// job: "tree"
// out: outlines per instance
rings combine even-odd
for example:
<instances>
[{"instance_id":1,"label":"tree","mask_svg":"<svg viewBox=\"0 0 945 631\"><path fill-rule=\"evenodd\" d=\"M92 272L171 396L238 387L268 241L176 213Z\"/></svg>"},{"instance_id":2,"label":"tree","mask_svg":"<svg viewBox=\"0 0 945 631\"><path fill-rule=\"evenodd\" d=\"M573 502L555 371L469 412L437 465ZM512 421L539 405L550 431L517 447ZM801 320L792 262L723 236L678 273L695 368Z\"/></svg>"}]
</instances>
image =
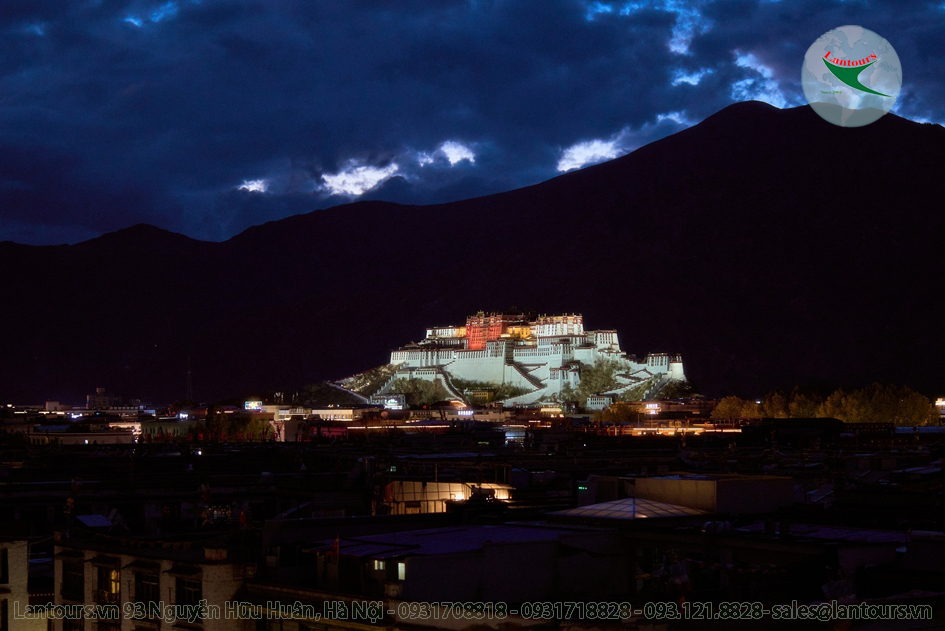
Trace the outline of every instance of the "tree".
<instances>
[{"instance_id":1,"label":"tree","mask_svg":"<svg viewBox=\"0 0 945 631\"><path fill-rule=\"evenodd\" d=\"M693 384L689 381L672 379L663 386L655 397L658 400L665 400L687 398L697 394L697 390Z\"/></svg>"},{"instance_id":2,"label":"tree","mask_svg":"<svg viewBox=\"0 0 945 631\"><path fill-rule=\"evenodd\" d=\"M817 416L837 418L847 423L878 422L894 423L898 425L925 425L938 423L938 414L933 403L926 397L905 386L886 385L875 383L865 388L849 392L838 390L832 393L819 408Z\"/></svg>"},{"instance_id":3,"label":"tree","mask_svg":"<svg viewBox=\"0 0 945 631\"><path fill-rule=\"evenodd\" d=\"M619 399L620 401L631 402L642 401L647 392L652 388L656 380L656 377L650 377L650 378L642 381L631 387L626 389L620 394Z\"/></svg>"},{"instance_id":4,"label":"tree","mask_svg":"<svg viewBox=\"0 0 945 631\"><path fill-rule=\"evenodd\" d=\"M749 400L744 402L742 409L742 418L763 418L765 415L763 404Z\"/></svg>"},{"instance_id":5,"label":"tree","mask_svg":"<svg viewBox=\"0 0 945 631\"><path fill-rule=\"evenodd\" d=\"M907 393L903 393L894 422L901 425L938 425L940 421L940 414L933 402L928 398L917 392L911 391ZM904 387L903 390L910 390Z\"/></svg>"},{"instance_id":6,"label":"tree","mask_svg":"<svg viewBox=\"0 0 945 631\"><path fill-rule=\"evenodd\" d=\"M846 391L838 388L825 399L815 393L804 393L796 386L788 396L778 390L767 394L761 404L733 396L722 399L711 415L716 419L755 418L765 417L778 418L836 418L848 423L882 422L908 426L935 424L939 422L939 414L931 400L907 387L875 383L860 390Z\"/></svg>"},{"instance_id":7,"label":"tree","mask_svg":"<svg viewBox=\"0 0 945 631\"><path fill-rule=\"evenodd\" d=\"M405 379L401 378L394 381L391 385L389 392L403 394L409 406L416 407L427 405L446 399L450 396L439 381L429 381L421 379Z\"/></svg>"},{"instance_id":8,"label":"tree","mask_svg":"<svg viewBox=\"0 0 945 631\"><path fill-rule=\"evenodd\" d=\"M240 415L233 419L231 426L231 433L238 433L243 435L245 439L264 440L274 433L268 420L254 415L250 416Z\"/></svg>"},{"instance_id":9,"label":"tree","mask_svg":"<svg viewBox=\"0 0 945 631\"><path fill-rule=\"evenodd\" d=\"M577 389L578 403L583 407L588 397L592 395L614 389L620 385L615 376L620 364L614 360L601 359L597 360L593 365L587 364L581 364L581 381Z\"/></svg>"},{"instance_id":10,"label":"tree","mask_svg":"<svg viewBox=\"0 0 945 631\"><path fill-rule=\"evenodd\" d=\"M578 396L576 392L572 387L570 383L566 383L561 389L559 393L553 397L558 401L565 403L578 403Z\"/></svg>"},{"instance_id":11,"label":"tree","mask_svg":"<svg viewBox=\"0 0 945 631\"><path fill-rule=\"evenodd\" d=\"M311 407L326 407L332 405L346 406L357 405L361 403L359 399L353 395L331 386L326 382L313 383L303 387L297 392L292 401L293 405Z\"/></svg>"},{"instance_id":12,"label":"tree","mask_svg":"<svg viewBox=\"0 0 945 631\"><path fill-rule=\"evenodd\" d=\"M605 410L599 411L594 415L594 421L607 424L619 424L634 423L640 421L640 414L632 409L628 403L616 402Z\"/></svg>"},{"instance_id":13,"label":"tree","mask_svg":"<svg viewBox=\"0 0 945 631\"><path fill-rule=\"evenodd\" d=\"M938 414L932 402L926 397L905 386L885 385L874 383L858 393L860 405L864 412L863 417L868 422L892 422L898 425L925 425L937 422Z\"/></svg>"},{"instance_id":14,"label":"tree","mask_svg":"<svg viewBox=\"0 0 945 631\"><path fill-rule=\"evenodd\" d=\"M229 424L225 414L219 405L211 405L208 410L205 426L209 434L216 439L226 439L228 432Z\"/></svg>"},{"instance_id":15,"label":"tree","mask_svg":"<svg viewBox=\"0 0 945 631\"><path fill-rule=\"evenodd\" d=\"M346 388L367 397L377 393L377 392L396 372L398 366L391 364L388 364L376 367L348 378L342 381L342 385Z\"/></svg>"},{"instance_id":16,"label":"tree","mask_svg":"<svg viewBox=\"0 0 945 631\"><path fill-rule=\"evenodd\" d=\"M790 416L789 405L789 398L779 391L767 393L761 405L762 409L762 413L764 417L773 418L787 418Z\"/></svg>"},{"instance_id":17,"label":"tree","mask_svg":"<svg viewBox=\"0 0 945 631\"><path fill-rule=\"evenodd\" d=\"M743 408L748 402L735 396L729 396L722 399L711 413L711 418L716 419L735 420L733 419L743 418L742 413Z\"/></svg>"},{"instance_id":18,"label":"tree","mask_svg":"<svg viewBox=\"0 0 945 631\"><path fill-rule=\"evenodd\" d=\"M467 390L478 390L491 391L493 394L493 400L499 401L521 395L526 393L530 390L507 383L502 383L488 382L472 380L467 380L455 377L451 377L451 382L454 388L459 392L465 394Z\"/></svg>"},{"instance_id":19,"label":"tree","mask_svg":"<svg viewBox=\"0 0 945 631\"><path fill-rule=\"evenodd\" d=\"M747 400L734 396L729 396L722 399L711 414L711 418L731 420L749 418L760 418L764 416L763 406L754 401Z\"/></svg>"},{"instance_id":20,"label":"tree","mask_svg":"<svg viewBox=\"0 0 945 631\"><path fill-rule=\"evenodd\" d=\"M823 397L817 394L810 394L802 393L797 386L792 390L788 407L790 418L813 418L817 417L819 408L824 401Z\"/></svg>"},{"instance_id":21,"label":"tree","mask_svg":"<svg viewBox=\"0 0 945 631\"><path fill-rule=\"evenodd\" d=\"M827 418L837 418L843 420L844 412L844 400L845 394L843 390L839 389L830 394L818 408L816 417Z\"/></svg>"}]
</instances>

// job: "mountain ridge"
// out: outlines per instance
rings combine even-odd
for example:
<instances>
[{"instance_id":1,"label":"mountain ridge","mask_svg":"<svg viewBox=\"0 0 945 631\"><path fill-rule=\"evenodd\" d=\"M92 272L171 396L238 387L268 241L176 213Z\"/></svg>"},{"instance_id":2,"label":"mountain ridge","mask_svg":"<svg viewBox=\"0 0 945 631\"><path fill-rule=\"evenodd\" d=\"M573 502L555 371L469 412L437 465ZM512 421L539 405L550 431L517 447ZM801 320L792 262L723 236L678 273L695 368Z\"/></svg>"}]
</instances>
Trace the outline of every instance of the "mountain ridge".
<instances>
[{"instance_id":1,"label":"mountain ridge","mask_svg":"<svg viewBox=\"0 0 945 631\"><path fill-rule=\"evenodd\" d=\"M385 362L389 349L419 338L427 325L461 322L468 313L518 306L544 312L583 312L589 328L616 328L629 352L682 352L688 374L710 394L759 394L767 389L816 382L856 386L875 379L899 381L935 395L943 376L937 360L945 348L935 317L942 305L937 292L942 264L935 252L943 220L934 213L938 173L945 162L945 129L888 115L866 128L843 129L822 121L809 107L781 110L757 102L732 105L692 127L616 159L507 192L441 204L417 206L375 201L356 202L257 225L223 242L206 242L138 227L128 235L64 246L0 247L0 282L18 296L51 296L70 305L71 312L28 304L5 310L0 343L13 352L0 371L0 397L74 399L100 385L127 396L165 400L184 396L188 355L192 360L195 392L204 399L299 386L318 379L341 377Z\"/></svg>"}]
</instances>

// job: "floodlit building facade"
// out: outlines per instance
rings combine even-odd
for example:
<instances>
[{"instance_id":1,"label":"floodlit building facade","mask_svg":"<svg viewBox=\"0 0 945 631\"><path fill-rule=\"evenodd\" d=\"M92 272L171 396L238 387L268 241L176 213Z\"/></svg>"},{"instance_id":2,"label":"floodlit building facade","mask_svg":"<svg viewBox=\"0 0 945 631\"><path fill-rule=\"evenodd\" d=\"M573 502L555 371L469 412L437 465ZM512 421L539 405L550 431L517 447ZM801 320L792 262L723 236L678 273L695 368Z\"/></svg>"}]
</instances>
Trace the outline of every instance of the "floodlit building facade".
<instances>
[{"instance_id":1,"label":"floodlit building facade","mask_svg":"<svg viewBox=\"0 0 945 631\"><path fill-rule=\"evenodd\" d=\"M385 394L398 379L418 379L441 382L451 396L458 399L465 398L452 381L458 380L516 387L526 392L506 400L506 405L527 404L553 398L569 387L573 389L580 386L582 367L603 362L614 362L619 386L605 394L615 398L634 388L642 386L645 394L672 380L686 380L681 356L662 353L649 354L641 360L621 350L616 330L585 331L582 315L576 314L534 317L528 314L514 313L479 313L467 318L465 326L430 327L421 342L407 345L392 352L390 362L397 370L377 394Z\"/></svg>"}]
</instances>

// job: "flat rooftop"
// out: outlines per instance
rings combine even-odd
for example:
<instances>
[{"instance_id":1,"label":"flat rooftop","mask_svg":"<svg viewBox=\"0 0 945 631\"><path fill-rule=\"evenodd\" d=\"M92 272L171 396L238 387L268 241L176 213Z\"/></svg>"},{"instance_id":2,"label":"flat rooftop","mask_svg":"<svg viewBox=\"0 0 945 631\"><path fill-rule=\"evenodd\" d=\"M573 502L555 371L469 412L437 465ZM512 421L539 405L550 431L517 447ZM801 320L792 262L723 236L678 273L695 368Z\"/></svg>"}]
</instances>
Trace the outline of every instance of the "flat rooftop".
<instances>
[{"instance_id":1,"label":"flat rooftop","mask_svg":"<svg viewBox=\"0 0 945 631\"><path fill-rule=\"evenodd\" d=\"M789 532L792 539L844 542L851 543L906 543L909 536L904 532L885 530L867 529L829 525L790 523ZM765 524L760 522L736 528L732 531L736 533L765 534Z\"/></svg>"},{"instance_id":2,"label":"flat rooftop","mask_svg":"<svg viewBox=\"0 0 945 631\"><path fill-rule=\"evenodd\" d=\"M525 522L499 525L474 525L399 532L361 537L339 539L339 552L344 555L379 559L418 555L430 555L449 554L476 551L487 545L553 541L567 535L607 531L608 529L583 526L550 525L543 522ZM312 545L308 550L317 551L330 550L335 543L332 539Z\"/></svg>"},{"instance_id":3,"label":"flat rooftop","mask_svg":"<svg viewBox=\"0 0 945 631\"><path fill-rule=\"evenodd\" d=\"M598 519L630 520L646 518L675 517L687 517L708 514L705 511L667 503L632 497L613 501L594 504L556 512L551 514L572 517L584 517Z\"/></svg>"}]
</instances>

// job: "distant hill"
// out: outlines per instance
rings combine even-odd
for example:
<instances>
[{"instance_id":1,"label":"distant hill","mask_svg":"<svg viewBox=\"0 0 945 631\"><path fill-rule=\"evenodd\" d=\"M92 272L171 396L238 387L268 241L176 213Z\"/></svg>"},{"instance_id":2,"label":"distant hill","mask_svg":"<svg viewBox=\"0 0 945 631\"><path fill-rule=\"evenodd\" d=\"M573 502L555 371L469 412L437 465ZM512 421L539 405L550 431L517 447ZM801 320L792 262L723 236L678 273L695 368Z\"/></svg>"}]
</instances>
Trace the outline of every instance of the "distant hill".
<instances>
[{"instance_id":1,"label":"distant hill","mask_svg":"<svg viewBox=\"0 0 945 631\"><path fill-rule=\"evenodd\" d=\"M588 328L616 328L628 352L682 352L689 377L706 393L754 395L772 388L819 381L835 385L863 385L877 379L905 383L930 395L945 394L941 191L945 164L945 129L888 115L866 128L832 127L806 107L784 110L752 102L733 105L695 126L615 160L506 193L440 205L405 206L381 202L354 203L257 226L223 243L202 242L147 226L137 226L72 246L37 247L0 243L0 286L4 296L0 326L0 401L78 400L97 385L127 397L173 401L185 394L188 354L196 397L207 400L253 391L296 387L322 379L343 377L387 362L391 348L422 337L425 326L463 322L469 312L515 307L543 312L581 312Z\"/></svg>"}]
</instances>

